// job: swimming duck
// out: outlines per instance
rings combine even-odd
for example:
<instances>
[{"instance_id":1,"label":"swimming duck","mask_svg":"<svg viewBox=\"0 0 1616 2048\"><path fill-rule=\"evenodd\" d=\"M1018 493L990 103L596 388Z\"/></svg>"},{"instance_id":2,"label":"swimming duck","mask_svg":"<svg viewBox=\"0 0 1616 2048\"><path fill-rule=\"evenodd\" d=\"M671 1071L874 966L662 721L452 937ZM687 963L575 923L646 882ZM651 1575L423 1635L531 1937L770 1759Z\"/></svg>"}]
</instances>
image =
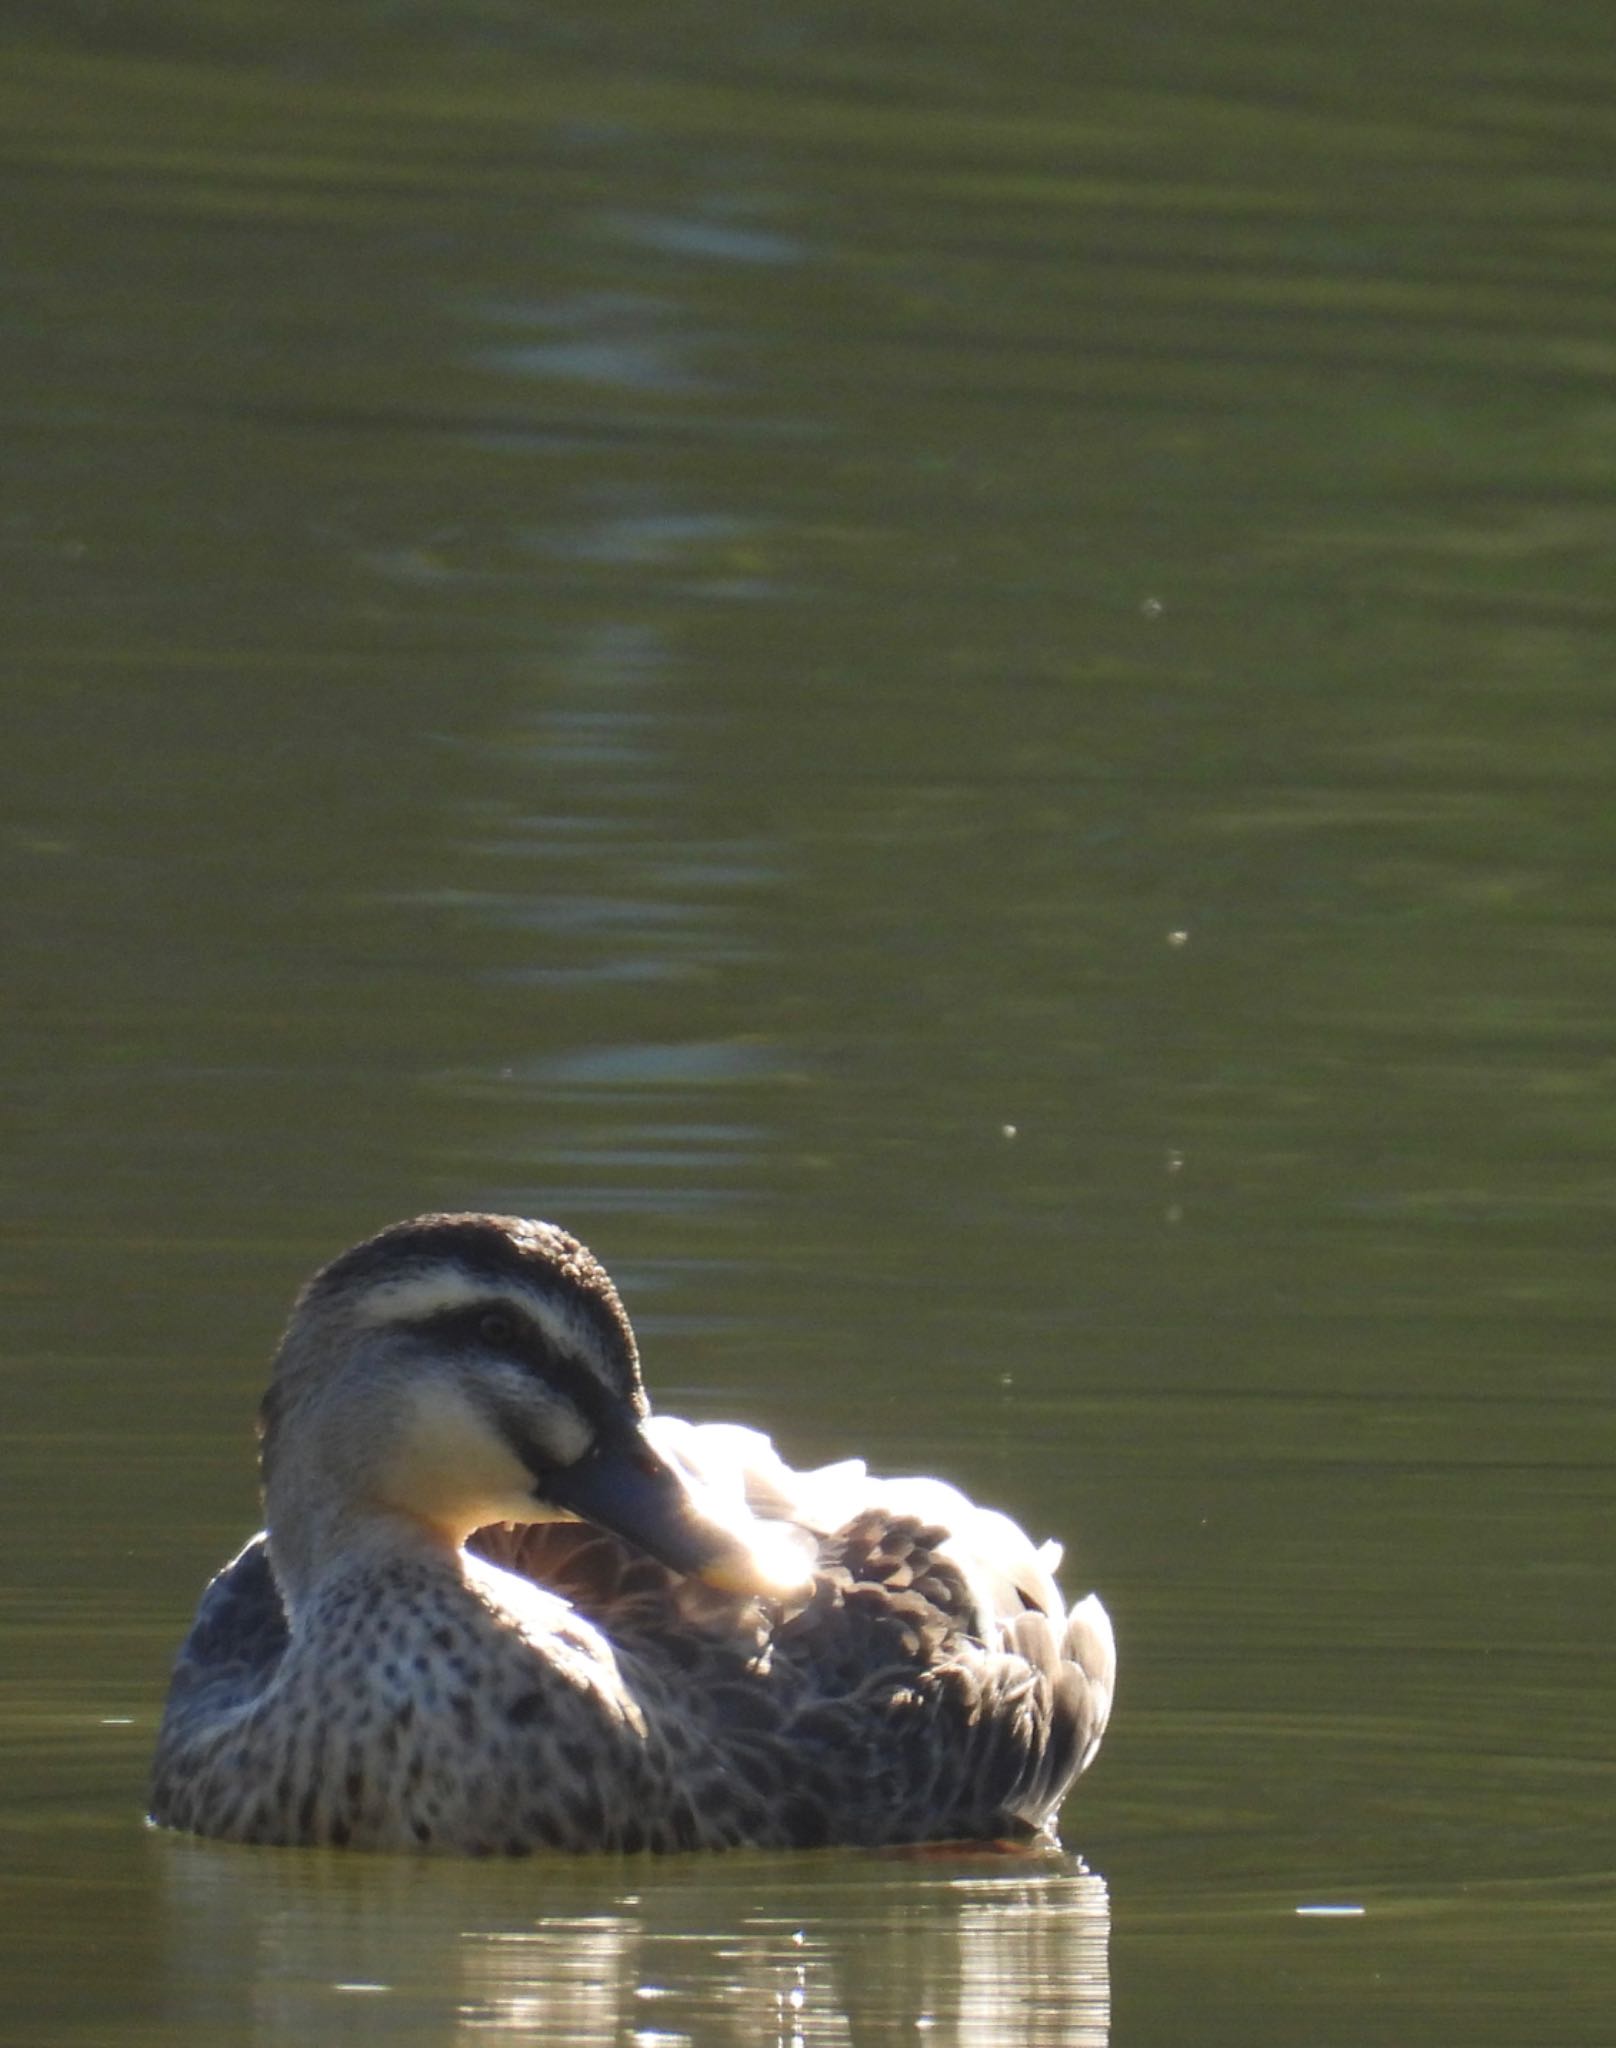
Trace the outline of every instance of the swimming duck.
<instances>
[{"instance_id":1,"label":"swimming duck","mask_svg":"<svg viewBox=\"0 0 1616 2048\"><path fill-rule=\"evenodd\" d=\"M1092 1594L1068 1612L1053 1578L1061 1554L939 1480L877 1480L858 1461L794 1472L758 1431L650 1415L630 1322L607 1272L575 1237L544 1222L477 1213L424 1216L389 1227L320 1269L297 1297L260 1415L266 1530L209 1584L174 1669L155 1758L150 1814L164 1826L237 1841L472 1853L1051 1839L1059 1803L1097 1751L1111 1704L1116 1659L1107 1613Z\"/></svg>"}]
</instances>

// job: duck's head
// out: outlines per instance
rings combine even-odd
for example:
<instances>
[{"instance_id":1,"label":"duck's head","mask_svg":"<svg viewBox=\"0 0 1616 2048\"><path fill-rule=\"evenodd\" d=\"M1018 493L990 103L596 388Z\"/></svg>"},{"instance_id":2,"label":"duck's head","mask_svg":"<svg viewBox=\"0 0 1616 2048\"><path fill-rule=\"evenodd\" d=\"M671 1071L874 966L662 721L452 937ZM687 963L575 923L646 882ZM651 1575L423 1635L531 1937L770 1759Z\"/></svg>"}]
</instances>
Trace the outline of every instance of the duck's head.
<instances>
[{"instance_id":1,"label":"duck's head","mask_svg":"<svg viewBox=\"0 0 1616 2048\"><path fill-rule=\"evenodd\" d=\"M644 1429L648 1411L632 1329L609 1275L577 1239L547 1223L476 1213L425 1216L392 1226L317 1271L296 1301L261 1412L262 1466L271 1545L288 1592L294 1599L325 1562L322 1552L357 1528L406 1526L453 1547L489 1523L579 1518L615 1532L672 1568L736 1593L784 1592L802 1582L801 1562L777 1529L723 1513L655 1448Z\"/></svg>"}]
</instances>

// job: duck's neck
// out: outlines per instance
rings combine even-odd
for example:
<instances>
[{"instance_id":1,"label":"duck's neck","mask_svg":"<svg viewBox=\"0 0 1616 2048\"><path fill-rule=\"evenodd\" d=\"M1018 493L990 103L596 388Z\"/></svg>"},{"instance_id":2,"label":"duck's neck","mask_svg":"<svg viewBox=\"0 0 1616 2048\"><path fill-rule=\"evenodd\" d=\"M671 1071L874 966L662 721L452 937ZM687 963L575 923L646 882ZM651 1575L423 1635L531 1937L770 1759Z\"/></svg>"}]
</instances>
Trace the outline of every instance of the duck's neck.
<instances>
[{"instance_id":1,"label":"duck's neck","mask_svg":"<svg viewBox=\"0 0 1616 2048\"><path fill-rule=\"evenodd\" d=\"M295 1626L298 1613L320 1589L335 1578L406 1563L457 1577L463 1574L462 1554L456 1536L422 1519L399 1510L370 1503L324 1503L317 1511L286 1512L286 1505L271 1497L265 1501L270 1554L289 1618Z\"/></svg>"}]
</instances>

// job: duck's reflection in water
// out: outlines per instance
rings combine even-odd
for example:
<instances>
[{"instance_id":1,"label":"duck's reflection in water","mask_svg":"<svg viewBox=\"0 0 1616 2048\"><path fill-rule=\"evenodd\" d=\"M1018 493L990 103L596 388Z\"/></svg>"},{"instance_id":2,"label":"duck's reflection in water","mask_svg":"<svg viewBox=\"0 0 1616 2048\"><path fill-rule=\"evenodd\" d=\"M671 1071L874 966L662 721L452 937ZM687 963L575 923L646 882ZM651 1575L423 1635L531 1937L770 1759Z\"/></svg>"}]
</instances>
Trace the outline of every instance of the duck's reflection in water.
<instances>
[{"instance_id":1,"label":"duck's reflection in water","mask_svg":"<svg viewBox=\"0 0 1616 2048\"><path fill-rule=\"evenodd\" d=\"M237 1849L156 1836L168 1899L170 2040L298 2048L339 2035L357 2048L512 2038L659 2048L679 2043L807 2048L898 2037L987 2048L1057 2043L1102 2048L1109 2035L1108 1904L1104 1881L1067 1856L752 1856L487 1864Z\"/></svg>"}]
</instances>

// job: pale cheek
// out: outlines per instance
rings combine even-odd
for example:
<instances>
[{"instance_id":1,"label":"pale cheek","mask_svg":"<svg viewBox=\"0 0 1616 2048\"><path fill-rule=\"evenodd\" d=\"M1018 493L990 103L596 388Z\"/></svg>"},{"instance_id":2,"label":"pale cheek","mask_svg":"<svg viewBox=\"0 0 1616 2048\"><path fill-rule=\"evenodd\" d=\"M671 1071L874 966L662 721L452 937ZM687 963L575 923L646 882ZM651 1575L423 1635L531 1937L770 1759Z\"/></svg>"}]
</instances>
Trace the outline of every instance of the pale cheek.
<instances>
[{"instance_id":1,"label":"pale cheek","mask_svg":"<svg viewBox=\"0 0 1616 2048\"><path fill-rule=\"evenodd\" d=\"M382 1468L378 1493L387 1504L435 1524L458 1538L488 1521L532 1518L532 1477L484 1417L451 1390L422 1390Z\"/></svg>"}]
</instances>

